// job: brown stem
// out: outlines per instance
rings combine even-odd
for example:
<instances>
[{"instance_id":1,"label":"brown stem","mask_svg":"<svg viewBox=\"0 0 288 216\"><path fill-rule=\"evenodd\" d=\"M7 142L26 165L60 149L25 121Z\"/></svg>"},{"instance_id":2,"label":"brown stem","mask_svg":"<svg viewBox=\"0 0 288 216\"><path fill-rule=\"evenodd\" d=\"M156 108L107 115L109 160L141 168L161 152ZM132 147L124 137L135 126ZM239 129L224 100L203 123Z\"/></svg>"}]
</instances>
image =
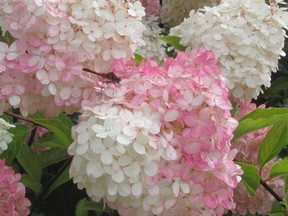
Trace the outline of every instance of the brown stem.
<instances>
[{"instance_id":1,"label":"brown stem","mask_svg":"<svg viewBox=\"0 0 288 216\"><path fill-rule=\"evenodd\" d=\"M37 131L37 127L39 126L35 125L34 126L30 134L29 139L27 143L28 146L31 146L34 141L35 136Z\"/></svg>"},{"instance_id":2,"label":"brown stem","mask_svg":"<svg viewBox=\"0 0 288 216\"><path fill-rule=\"evenodd\" d=\"M18 119L23 120L23 121L31 123L38 126L45 127L41 125L26 117L19 115L17 115L17 114L5 111L4 110L4 114L12 117Z\"/></svg>"},{"instance_id":3,"label":"brown stem","mask_svg":"<svg viewBox=\"0 0 288 216\"><path fill-rule=\"evenodd\" d=\"M283 201L281 197L271 188L268 184L261 179L260 184L274 197L278 202L282 202Z\"/></svg>"}]
</instances>

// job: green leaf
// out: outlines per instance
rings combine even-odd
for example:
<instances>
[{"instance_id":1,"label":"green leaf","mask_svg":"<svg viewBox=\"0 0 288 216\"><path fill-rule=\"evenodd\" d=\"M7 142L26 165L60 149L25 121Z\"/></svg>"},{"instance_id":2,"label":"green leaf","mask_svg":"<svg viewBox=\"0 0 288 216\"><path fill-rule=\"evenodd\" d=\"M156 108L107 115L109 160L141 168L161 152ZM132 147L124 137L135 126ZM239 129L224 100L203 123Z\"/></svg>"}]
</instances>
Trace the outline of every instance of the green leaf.
<instances>
[{"instance_id":1,"label":"green leaf","mask_svg":"<svg viewBox=\"0 0 288 216\"><path fill-rule=\"evenodd\" d=\"M78 216L88 216L88 212L91 211L97 212L100 213L104 212L105 208L103 202L98 202L98 203L91 201L90 201L85 198L81 200L77 203L75 215Z\"/></svg>"},{"instance_id":2,"label":"green leaf","mask_svg":"<svg viewBox=\"0 0 288 216\"><path fill-rule=\"evenodd\" d=\"M230 102L231 102L233 108L230 112L232 117L234 117L237 113L239 110L238 111L237 103L231 100Z\"/></svg>"},{"instance_id":3,"label":"green leaf","mask_svg":"<svg viewBox=\"0 0 288 216\"><path fill-rule=\"evenodd\" d=\"M67 150L60 149L56 149L55 148L45 151L41 152L39 155L41 161L42 167L43 168L45 168L51 165L55 164L64 160L68 158L69 156L67 154Z\"/></svg>"},{"instance_id":4,"label":"green leaf","mask_svg":"<svg viewBox=\"0 0 288 216\"><path fill-rule=\"evenodd\" d=\"M241 162L235 162L242 167L240 168L245 172L241 175L242 181L251 195L255 195L256 191L261 179L259 175L258 174L258 168L250 164L245 163Z\"/></svg>"},{"instance_id":5,"label":"green leaf","mask_svg":"<svg viewBox=\"0 0 288 216\"><path fill-rule=\"evenodd\" d=\"M281 76L272 82L271 88L270 86L265 92L263 96L266 97L280 97L282 96L278 93L282 90L287 90L288 88L288 84L287 86L288 81L288 77L286 76Z\"/></svg>"},{"instance_id":6,"label":"green leaf","mask_svg":"<svg viewBox=\"0 0 288 216\"><path fill-rule=\"evenodd\" d=\"M144 57L136 53L134 53L134 58L131 59L134 60L134 61L137 67L138 66L139 66L143 58Z\"/></svg>"},{"instance_id":7,"label":"green leaf","mask_svg":"<svg viewBox=\"0 0 288 216\"><path fill-rule=\"evenodd\" d=\"M271 208L271 212L269 213L278 213L283 212L283 206L280 202L276 201L274 202L273 203L273 204Z\"/></svg>"},{"instance_id":8,"label":"green leaf","mask_svg":"<svg viewBox=\"0 0 288 216\"><path fill-rule=\"evenodd\" d=\"M285 186L285 193L288 193L288 176L283 176L283 178L282 178L284 182ZM288 197L287 196L287 198L288 198Z\"/></svg>"},{"instance_id":9,"label":"green leaf","mask_svg":"<svg viewBox=\"0 0 288 216\"><path fill-rule=\"evenodd\" d=\"M20 150L24 144L24 141L26 137L28 132L28 128L26 126L22 125L16 125L16 127L14 128L9 129L9 131L12 135L13 133L13 139L8 145L8 149L2 153L0 157L3 158L5 158L5 161L7 165L10 165L11 163L17 155Z\"/></svg>"},{"instance_id":10,"label":"green leaf","mask_svg":"<svg viewBox=\"0 0 288 216\"><path fill-rule=\"evenodd\" d=\"M64 150L67 150L67 146L63 144L59 138L56 134L52 132L48 132L48 133L43 134L41 138L36 142L33 143L33 146L46 147L56 148Z\"/></svg>"},{"instance_id":11,"label":"green leaf","mask_svg":"<svg viewBox=\"0 0 288 216\"><path fill-rule=\"evenodd\" d=\"M281 123L273 125L273 128L268 131L264 139L260 142L259 146L258 159L258 164L261 166L268 162L273 158L280 153L280 151L284 148L287 143L288 134L287 131L287 123Z\"/></svg>"},{"instance_id":12,"label":"green leaf","mask_svg":"<svg viewBox=\"0 0 288 216\"><path fill-rule=\"evenodd\" d=\"M274 213L268 213L268 216L286 216L285 212L276 212Z\"/></svg>"},{"instance_id":13,"label":"green leaf","mask_svg":"<svg viewBox=\"0 0 288 216\"><path fill-rule=\"evenodd\" d=\"M42 170L41 161L38 155L33 151L32 151L30 147L26 145L23 145L16 157L18 161L30 177L36 182L40 182L40 181L42 174Z\"/></svg>"},{"instance_id":14,"label":"green leaf","mask_svg":"<svg viewBox=\"0 0 288 216\"><path fill-rule=\"evenodd\" d=\"M240 119L239 124L237 128L234 132L234 140L245 134L264 127L283 122L284 123L288 123L288 109L286 108L271 108L267 109L261 108L259 108Z\"/></svg>"},{"instance_id":15,"label":"green leaf","mask_svg":"<svg viewBox=\"0 0 288 216\"><path fill-rule=\"evenodd\" d=\"M0 118L4 119L5 121L11 124L12 124L11 117L10 119L7 115L3 114L4 115L0 115Z\"/></svg>"},{"instance_id":16,"label":"green leaf","mask_svg":"<svg viewBox=\"0 0 288 216\"><path fill-rule=\"evenodd\" d=\"M7 44L11 44L13 39L9 32L7 30L4 35L3 37L2 32L1 30L0 35L0 41L6 43Z\"/></svg>"},{"instance_id":17,"label":"green leaf","mask_svg":"<svg viewBox=\"0 0 288 216\"><path fill-rule=\"evenodd\" d=\"M273 178L277 176L288 175L288 157L287 157L285 158L284 158L273 166L270 171L270 178Z\"/></svg>"},{"instance_id":18,"label":"green leaf","mask_svg":"<svg viewBox=\"0 0 288 216\"><path fill-rule=\"evenodd\" d=\"M34 191L36 194L40 192L42 189L42 185L38 182L37 182L28 175L26 174L22 174L21 182L27 187Z\"/></svg>"},{"instance_id":19,"label":"green leaf","mask_svg":"<svg viewBox=\"0 0 288 216\"><path fill-rule=\"evenodd\" d=\"M59 186L69 181L70 180L69 173L69 169L70 167L68 166L56 180L51 186L50 188L50 192L57 188Z\"/></svg>"},{"instance_id":20,"label":"green leaf","mask_svg":"<svg viewBox=\"0 0 288 216\"><path fill-rule=\"evenodd\" d=\"M158 38L164 41L170 45L171 45L177 49L181 51L185 51L186 47L180 44L180 42L181 38L176 36L162 36L164 37L160 37Z\"/></svg>"},{"instance_id":21,"label":"green leaf","mask_svg":"<svg viewBox=\"0 0 288 216\"><path fill-rule=\"evenodd\" d=\"M34 122L48 129L52 132L53 132L55 136L55 140L57 141L58 145L55 146L60 147L64 149L67 149L70 144L72 143L71 130L73 123L67 116L62 113L58 117L54 118L45 118L43 117L39 114L34 115L30 117Z\"/></svg>"}]
</instances>

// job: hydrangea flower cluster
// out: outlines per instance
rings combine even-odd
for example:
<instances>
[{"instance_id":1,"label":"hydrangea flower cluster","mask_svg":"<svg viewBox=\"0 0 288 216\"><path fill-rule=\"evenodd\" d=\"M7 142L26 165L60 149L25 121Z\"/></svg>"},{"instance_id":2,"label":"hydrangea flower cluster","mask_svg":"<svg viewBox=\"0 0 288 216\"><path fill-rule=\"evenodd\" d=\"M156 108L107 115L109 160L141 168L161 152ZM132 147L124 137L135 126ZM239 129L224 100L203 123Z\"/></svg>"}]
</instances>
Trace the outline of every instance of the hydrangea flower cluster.
<instances>
[{"instance_id":1,"label":"hydrangea flower cluster","mask_svg":"<svg viewBox=\"0 0 288 216\"><path fill-rule=\"evenodd\" d=\"M160 1L158 0L140 0L143 6L144 8L145 6L145 12L147 17L154 16L159 16L160 14L160 7L161 9Z\"/></svg>"},{"instance_id":2,"label":"hydrangea flower cluster","mask_svg":"<svg viewBox=\"0 0 288 216\"><path fill-rule=\"evenodd\" d=\"M278 6L276 1L272 1L270 5L266 4L264 0L222 0L221 4L212 8L208 7L198 11L191 11L190 16L185 21L175 28L171 29L171 34L182 37L180 44L189 46L189 49L203 43L206 48L212 50L218 59L224 75L228 81L227 85L236 100L249 101L257 96L261 91L261 86L270 87L271 71L276 72L279 57L286 54L282 51L286 34L283 28L287 29L288 19L288 14L286 10Z\"/></svg>"},{"instance_id":3,"label":"hydrangea flower cluster","mask_svg":"<svg viewBox=\"0 0 288 216\"><path fill-rule=\"evenodd\" d=\"M159 62L164 58L166 49L164 46L167 44L163 41L159 39L163 30L164 29L159 26L159 17L153 16L149 16L151 17L144 17L142 21L145 26L146 26L146 30L143 33L143 40L145 41L146 45L138 48L135 52L140 55L147 59L152 59L158 62Z\"/></svg>"},{"instance_id":4,"label":"hydrangea flower cluster","mask_svg":"<svg viewBox=\"0 0 288 216\"><path fill-rule=\"evenodd\" d=\"M4 120L5 119L0 118L0 154L4 151L8 149L8 145L12 140L13 135L12 134L8 132L8 129L15 127L15 125L10 124Z\"/></svg>"},{"instance_id":5,"label":"hydrangea flower cluster","mask_svg":"<svg viewBox=\"0 0 288 216\"><path fill-rule=\"evenodd\" d=\"M93 0L49 1L39 0L35 1L25 0L9 0L0 2L0 25L3 33L8 31L15 40L11 45L0 43L0 112L10 106L20 108L22 114L34 113L38 110L43 110L50 114L58 114L63 107L69 114L85 104L91 103L92 99L98 100L95 91L95 87L99 87L98 76L82 72L83 67L89 68L99 73L109 73L114 59L129 59L138 46L143 45L145 41L141 40L142 33L145 28L140 19L145 15L144 9L139 1L129 0L117 0L113 1Z\"/></svg>"},{"instance_id":6,"label":"hydrangea flower cluster","mask_svg":"<svg viewBox=\"0 0 288 216\"><path fill-rule=\"evenodd\" d=\"M25 197L25 186L20 182L18 181L21 179L21 175L14 172L12 168L5 165L5 161L4 160L0 160L0 201L1 199L0 206L0 215L2 216L6 215L13 216L25 216L29 215L29 208L28 208L31 204L29 200Z\"/></svg>"},{"instance_id":7,"label":"hydrangea flower cluster","mask_svg":"<svg viewBox=\"0 0 288 216\"><path fill-rule=\"evenodd\" d=\"M261 186L258 187L255 195L251 196L247 190L246 186L241 182L240 182L237 187L234 191L234 199L236 203L236 207L235 212L241 215L245 215L249 212L251 214L255 214L266 215L270 212L272 205L275 200L273 196L265 189ZM258 152L259 144L266 134L271 127L267 127L249 133L232 142L232 147L238 149L239 152L236 157L237 161L245 162L257 166ZM267 181L267 184L280 196L284 195L284 183L282 179L277 178ZM239 119L256 109L256 105L251 103L246 104L239 104L239 110L234 118ZM261 176L263 180L269 179L269 174L271 167L277 162L276 158L265 165L261 170Z\"/></svg>"},{"instance_id":8,"label":"hydrangea flower cluster","mask_svg":"<svg viewBox=\"0 0 288 216\"><path fill-rule=\"evenodd\" d=\"M194 0L162 0L162 4L160 16L161 16L161 20L163 23L167 23L171 26L173 27L180 24L183 20L189 16L189 12L192 10L197 10L202 7L205 6L213 6L217 4L219 4L219 0L200 0L202 1Z\"/></svg>"},{"instance_id":9,"label":"hydrangea flower cluster","mask_svg":"<svg viewBox=\"0 0 288 216\"><path fill-rule=\"evenodd\" d=\"M87 194L95 201L102 199L112 208L117 208L120 214L125 216L166 215L181 211L189 215L215 215L222 215L225 209L234 209L233 190L237 185L242 169L232 161L238 150L230 150L230 141L232 137L232 132L237 125L237 121L230 116L231 105L228 99L228 91L214 55L211 51L207 51L204 47L192 50L189 54L178 52L177 58L166 58L162 67L152 60L144 62L137 68L132 60L125 63L117 61L114 67L115 71L127 74L122 80L120 87L107 89L104 93L108 96L113 96L109 102L85 109L78 125L74 127L72 135L75 140L69 148L69 154L74 156L70 170L70 176L80 189L86 189Z\"/></svg>"}]
</instances>

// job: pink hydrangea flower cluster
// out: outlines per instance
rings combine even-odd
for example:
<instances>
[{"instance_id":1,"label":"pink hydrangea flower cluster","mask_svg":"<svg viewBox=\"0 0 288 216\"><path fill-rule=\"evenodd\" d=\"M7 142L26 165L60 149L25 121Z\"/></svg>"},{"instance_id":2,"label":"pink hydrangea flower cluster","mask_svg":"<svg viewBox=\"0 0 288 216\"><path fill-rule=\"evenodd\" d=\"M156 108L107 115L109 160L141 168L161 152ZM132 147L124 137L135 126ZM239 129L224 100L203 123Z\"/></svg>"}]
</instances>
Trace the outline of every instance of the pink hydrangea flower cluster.
<instances>
[{"instance_id":1,"label":"pink hydrangea flower cluster","mask_svg":"<svg viewBox=\"0 0 288 216\"><path fill-rule=\"evenodd\" d=\"M260 185L258 187L255 195L251 196L248 191L244 184L240 182L237 187L234 191L234 199L236 203L236 207L235 212L241 215L245 215L249 212L251 214L255 214L266 215L270 212L272 205L275 200L273 196L265 189ZM258 162L257 161L259 144L266 134L271 127L267 127L249 133L232 142L232 147L237 149L239 152L236 157L237 161L245 162L257 166ZM277 179L272 179L266 182L279 196L283 196L284 190L284 183L282 179L276 178ZM251 103L246 104L239 104L239 110L234 118L239 119L256 109L256 105ZM261 170L261 177L264 181L269 178L269 174L271 167L279 160L275 159L265 165Z\"/></svg>"},{"instance_id":2,"label":"pink hydrangea flower cluster","mask_svg":"<svg viewBox=\"0 0 288 216\"><path fill-rule=\"evenodd\" d=\"M5 161L4 160L0 160L0 215L3 216L27 216L30 212L28 207L31 205L30 201L26 198L25 197L25 186L20 182L18 181L22 178L20 174L15 174L12 168L5 165Z\"/></svg>"},{"instance_id":3,"label":"pink hydrangea flower cluster","mask_svg":"<svg viewBox=\"0 0 288 216\"><path fill-rule=\"evenodd\" d=\"M206 48L212 50L219 59L219 63L225 77L228 81L227 85L231 92L231 96L238 100L245 102L257 97L261 91L261 86L270 87L271 75L271 71L277 72L278 60L281 56L286 56L283 50L286 33L284 29L288 29L288 13L285 7L278 5L281 1L270 0L270 5L266 4L265 0L222 0L220 4L214 7L206 7L196 12L191 10L189 17L180 24L171 30L171 34L182 38L180 42L183 45L188 46L188 50L203 43Z\"/></svg>"},{"instance_id":4,"label":"pink hydrangea flower cluster","mask_svg":"<svg viewBox=\"0 0 288 216\"><path fill-rule=\"evenodd\" d=\"M64 108L66 112L73 112L84 104L91 103L92 99L97 100L97 91L95 94L95 87L99 87L97 75L93 75L82 72L83 67L89 68L99 73L108 73L112 68L112 64L115 59L129 59L137 47L145 43L141 38L144 27L140 20L145 14L144 9L139 1L129 0L118 0L112 1L94 0L52 1L9 0L0 2L0 25L3 33L8 31L15 40L9 45L0 42L0 112L10 106L19 108L22 114L34 113L38 110L43 110L52 115L58 114L60 110Z\"/></svg>"},{"instance_id":5,"label":"pink hydrangea flower cluster","mask_svg":"<svg viewBox=\"0 0 288 216\"><path fill-rule=\"evenodd\" d=\"M159 16L160 14L160 10L161 6L160 4L160 0L140 0L143 6L144 8L145 6L145 12L147 17L149 17L153 15L154 16Z\"/></svg>"},{"instance_id":6,"label":"pink hydrangea flower cluster","mask_svg":"<svg viewBox=\"0 0 288 216\"><path fill-rule=\"evenodd\" d=\"M95 201L102 199L111 207L117 209L121 215L129 216L162 215L173 215L173 212L180 212L187 215L222 215L225 209L234 209L233 190L237 185L242 169L232 161L238 151L229 149L233 131L237 125L237 121L230 116L231 104L227 98L228 91L214 55L211 51L207 51L204 47L192 50L189 54L178 52L177 58L166 58L162 67L153 61L142 62L137 68L132 61L125 62L117 61L114 67L116 72L126 74L122 79L120 87L107 89L102 93L112 97L109 102L85 109L78 125L73 128L73 135L74 141L69 148L69 155L74 155L69 174L80 189L85 188L88 195Z\"/></svg>"}]
</instances>

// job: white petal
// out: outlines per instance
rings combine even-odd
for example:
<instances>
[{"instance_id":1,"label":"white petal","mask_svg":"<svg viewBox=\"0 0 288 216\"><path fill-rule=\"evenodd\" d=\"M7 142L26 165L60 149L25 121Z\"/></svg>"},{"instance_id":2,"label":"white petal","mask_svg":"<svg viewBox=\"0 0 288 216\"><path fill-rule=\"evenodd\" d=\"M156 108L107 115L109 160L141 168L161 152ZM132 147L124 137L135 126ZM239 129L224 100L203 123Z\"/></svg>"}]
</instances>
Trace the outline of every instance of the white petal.
<instances>
[{"instance_id":1,"label":"white petal","mask_svg":"<svg viewBox=\"0 0 288 216\"><path fill-rule=\"evenodd\" d=\"M56 95L57 91L56 86L55 87L54 83L50 83L48 87L49 91L51 95Z\"/></svg>"},{"instance_id":2,"label":"white petal","mask_svg":"<svg viewBox=\"0 0 288 216\"><path fill-rule=\"evenodd\" d=\"M118 161L118 164L121 166L127 166L128 165L133 161L132 158L126 155L121 155Z\"/></svg>"},{"instance_id":3,"label":"white petal","mask_svg":"<svg viewBox=\"0 0 288 216\"><path fill-rule=\"evenodd\" d=\"M119 153L124 154L126 151L125 147L121 145L116 145L116 149Z\"/></svg>"},{"instance_id":4,"label":"white petal","mask_svg":"<svg viewBox=\"0 0 288 216\"><path fill-rule=\"evenodd\" d=\"M160 190L159 186L157 185L155 185L151 187L148 189L149 194L153 196L155 196L159 194Z\"/></svg>"},{"instance_id":5,"label":"white petal","mask_svg":"<svg viewBox=\"0 0 288 216\"><path fill-rule=\"evenodd\" d=\"M39 56L35 56L31 58L28 60L28 65L31 67L35 66L38 62L39 62L40 58Z\"/></svg>"},{"instance_id":6,"label":"white petal","mask_svg":"<svg viewBox=\"0 0 288 216\"><path fill-rule=\"evenodd\" d=\"M98 124L94 124L92 127L92 130L97 133L104 131L103 130L103 126Z\"/></svg>"},{"instance_id":7,"label":"white petal","mask_svg":"<svg viewBox=\"0 0 288 216\"><path fill-rule=\"evenodd\" d=\"M139 174L141 170L140 171L140 166L137 162L133 162L135 163L131 163L128 167L125 167L124 170L125 175L126 175L130 177L134 177L138 175L139 175Z\"/></svg>"},{"instance_id":8,"label":"white petal","mask_svg":"<svg viewBox=\"0 0 288 216\"><path fill-rule=\"evenodd\" d=\"M87 132L83 132L79 134L77 138L78 143L81 145L86 144L88 142L89 138L89 134Z\"/></svg>"},{"instance_id":9,"label":"white petal","mask_svg":"<svg viewBox=\"0 0 288 216\"><path fill-rule=\"evenodd\" d=\"M129 126L125 126L123 129L123 133L128 136L131 137L135 137L137 133L134 127Z\"/></svg>"},{"instance_id":10,"label":"white petal","mask_svg":"<svg viewBox=\"0 0 288 216\"><path fill-rule=\"evenodd\" d=\"M108 194L111 196L113 196L117 194L117 188L118 190L117 184L113 183L115 184L110 184L108 188Z\"/></svg>"},{"instance_id":11,"label":"white petal","mask_svg":"<svg viewBox=\"0 0 288 216\"><path fill-rule=\"evenodd\" d=\"M175 205L176 200L172 199L168 200L166 200L165 203L165 208L168 209L169 209Z\"/></svg>"},{"instance_id":12,"label":"white petal","mask_svg":"<svg viewBox=\"0 0 288 216\"><path fill-rule=\"evenodd\" d=\"M133 147L134 149L137 153L142 155L146 153L146 151L145 146L141 143L136 141L133 143Z\"/></svg>"},{"instance_id":13,"label":"white petal","mask_svg":"<svg viewBox=\"0 0 288 216\"><path fill-rule=\"evenodd\" d=\"M129 185L125 183L121 183L118 187L118 191L121 196L126 197L130 195L131 191L131 189Z\"/></svg>"},{"instance_id":14,"label":"white petal","mask_svg":"<svg viewBox=\"0 0 288 216\"><path fill-rule=\"evenodd\" d=\"M204 190L202 186L198 184L196 184L192 186L190 193L193 195L199 194L203 193Z\"/></svg>"},{"instance_id":15,"label":"white petal","mask_svg":"<svg viewBox=\"0 0 288 216\"><path fill-rule=\"evenodd\" d=\"M121 183L124 179L124 174L122 170L119 170L119 171L112 175L113 182L114 181L118 183Z\"/></svg>"},{"instance_id":16,"label":"white petal","mask_svg":"<svg viewBox=\"0 0 288 216\"><path fill-rule=\"evenodd\" d=\"M111 152L110 152L107 150L106 150L102 152L101 155L101 160L103 163L103 164L107 165L112 164L113 160L113 156L112 156Z\"/></svg>"},{"instance_id":17,"label":"white petal","mask_svg":"<svg viewBox=\"0 0 288 216\"><path fill-rule=\"evenodd\" d=\"M190 188L188 184L186 183L181 183L180 186L182 190L185 194L188 194L190 192Z\"/></svg>"},{"instance_id":18,"label":"white petal","mask_svg":"<svg viewBox=\"0 0 288 216\"><path fill-rule=\"evenodd\" d=\"M194 106L198 106L202 104L204 100L205 99L203 95L198 95L197 97L193 99L191 104Z\"/></svg>"},{"instance_id":19,"label":"white petal","mask_svg":"<svg viewBox=\"0 0 288 216\"><path fill-rule=\"evenodd\" d=\"M178 197L179 193L180 185L179 187L179 182L177 181L175 181L172 185L174 195L177 197Z\"/></svg>"},{"instance_id":20,"label":"white petal","mask_svg":"<svg viewBox=\"0 0 288 216\"><path fill-rule=\"evenodd\" d=\"M159 125L158 125L154 123L148 126L151 126L149 127L148 127L148 131L153 134L158 134L160 132L160 128Z\"/></svg>"},{"instance_id":21,"label":"white petal","mask_svg":"<svg viewBox=\"0 0 288 216\"><path fill-rule=\"evenodd\" d=\"M145 169L144 170L145 174L149 176L153 176L157 174L158 170L158 168L157 164L152 162L153 163L151 163L143 168Z\"/></svg>"},{"instance_id":22,"label":"white petal","mask_svg":"<svg viewBox=\"0 0 288 216\"><path fill-rule=\"evenodd\" d=\"M82 155L87 152L87 151L89 147L89 146L87 143L86 145L82 145L78 146L76 150L76 154L81 155Z\"/></svg>"},{"instance_id":23,"label":"white petal","mask_svg":"<svg viewBox=\"0 0 288 216\"><path fill-rule=\"evenodd\" d=\"M119 113L122 119L126 121L129 121L134 119L134 116L132 112L126 109L122 109Z\"/></svg>"},{"instance_id":24,"label":"white petal","mask_svg":"<svg viewBox=\"0 0 288 216\"><path fill-rule=\"evenodd\" d=\"M167 157L171 160L176 160L177 158L177 153L174 148L170 145L169 144L166 150L166 153Z\"/></svg>"},{"instance_id":25,"label":"white petal","mask_svg":"<svg viewBox=\"0 0 288 216\"><path fill-rule=\"evenodd\" d=\"M9 103L13 106L18 106L19 105L21 100L19 96L18 95L14 95L10 97L9 98Z\"/></svg>"},{"instance_id":26,"label":"white petal","mask_svg":"<svg viewBox=\"0 0 288 216\"><path fill-rule=\"evenodd\" d=\"M71 94L71 88L69 87L63 87L60 92L60 97L65 100L69 98Z\"/></svg>"},{"instance_id":27,"label":"white petal","mask_svg":"<svg viewBox=\"0 0 288 216\"><path fill-rule=\"evenodd\" d=\"M36 76L39 81L43 84L45 85L49 84L50 81L47 73L45 70L39 70L38 72L37 70Z\"/></svg>"},{"instance_id":28,"label":"white petal","mask_svg":"<svg viewBox=\"0 0 288 216\"><path fill-rule=\"evenodd\" d=\"M117 136L117 140L120 144L125 145L129 145L131 142L130 137L127 136L123 134L119 134L121 135Z\"/></svg>"},{"instance_id":29,"label":"white petal","mask_svg":"<svg viewBox=\"0 0 288 216\"><path fill-rule=\"evenodd\" d=\"M86 170L87 175L90 176L94 176L92 177L97 178L101 176L102 174L103 176L104 171L101 165L102 164L97 163L99 162L94 161L90 161L87 165Z\"/></svg>"},{"instance_id":30,"label":"white petal","mask_svg":"<svg viewBox=\"0 0 288 216\"><path fill-rule=\"evenodd\" d=\"M152 206L152 211L155 215L159 215L164 209L164 206L160 205L162 206L157 207L159 206L153 207Z\"/></svg>"},{"instance_id":31,"label":"white petal","mask_svg":"<svg viewBox=\"0 0 288 216\"><path fill-rule=\"evenodd\" d=\"M177 119L179 114L177 110L169 110L165 115L164 120L168 122L171 122L176 120Z\"/></svg>"},{"instance_id":32,"label":"white petal","mask_svg":"<svg viewBox=\"0 0 288 216\"><path fill-rule=\"evenodd\" d=\"M143 190L141 182L136 182L138 183L133 184L132 189L132 194L137 197L141 195L142 194L142 190Z\"/></svg>"}]
</instances>

